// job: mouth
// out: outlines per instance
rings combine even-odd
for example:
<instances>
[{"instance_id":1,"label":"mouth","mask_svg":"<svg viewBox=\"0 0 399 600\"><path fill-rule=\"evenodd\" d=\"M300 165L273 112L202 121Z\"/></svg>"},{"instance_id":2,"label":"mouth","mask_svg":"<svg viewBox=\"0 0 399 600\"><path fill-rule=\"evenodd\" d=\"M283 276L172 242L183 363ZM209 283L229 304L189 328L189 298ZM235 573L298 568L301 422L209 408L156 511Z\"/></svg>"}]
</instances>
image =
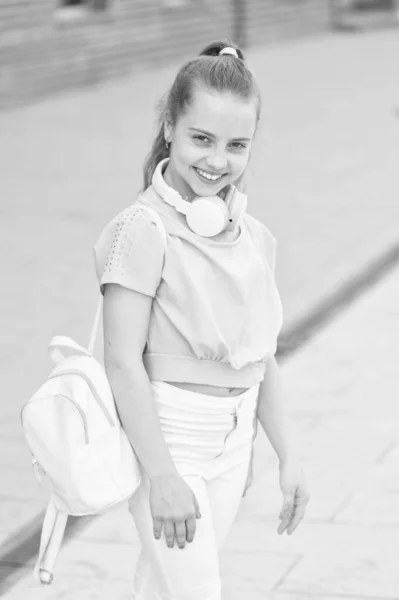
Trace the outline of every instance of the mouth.
<instances>
[{"instance_id":1,"label":"mouth","mask_svg":"<svg viewBox=\"0 0 399 600\"><path fill-rule=\"evenodd\" d=\"M202 169L195 167L193 167L193 168L195 172L201 180L209 184L213 184L221 182L226 176L226 174L217 175L213 174L210 173Z\"/></svg>"}]
</instances>

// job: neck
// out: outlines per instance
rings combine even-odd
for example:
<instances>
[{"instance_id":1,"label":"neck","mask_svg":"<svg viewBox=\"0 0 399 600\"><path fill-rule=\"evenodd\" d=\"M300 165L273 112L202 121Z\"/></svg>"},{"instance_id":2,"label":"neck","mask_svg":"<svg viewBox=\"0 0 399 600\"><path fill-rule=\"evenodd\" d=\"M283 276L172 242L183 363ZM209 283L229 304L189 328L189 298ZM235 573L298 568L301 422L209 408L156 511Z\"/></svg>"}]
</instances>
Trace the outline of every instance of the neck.
<instances>
[{"instance_id":1,"label":"neck","mask_svg":"<svg viewBox=\"0 0 399 600\"><path fill-rule=\"evenodd\" d=\"M176 176L171 167L169 162L166 167L165 171L163 172L163 176L165 183L174 189L179 193L181 197L190 202L194 199L195 195L190 187L182 181L180 177Z\"/></svg>"}]
</instances>

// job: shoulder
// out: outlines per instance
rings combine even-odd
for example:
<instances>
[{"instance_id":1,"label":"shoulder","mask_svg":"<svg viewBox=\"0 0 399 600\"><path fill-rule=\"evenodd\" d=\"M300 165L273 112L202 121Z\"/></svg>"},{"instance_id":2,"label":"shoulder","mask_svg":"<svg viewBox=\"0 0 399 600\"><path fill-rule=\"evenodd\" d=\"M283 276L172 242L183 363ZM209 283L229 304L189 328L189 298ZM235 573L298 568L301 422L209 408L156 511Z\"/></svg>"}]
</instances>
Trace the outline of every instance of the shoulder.
<instances>
[{"instance_id":1,"label":"shoulder","mask_svg":"<svg viewBox=\"0 0 399 600\"><path fill-rule=\"evenodd\" d=\"M109 221L103 230L102 235L111 235L116 238L126 238L130 239L135 238L137 242L139 239L148 244L161 241L162 245L166 245L164 230L161 220L154 209L142 205L137 201L123 209Z\"/></svg>"},{"instance_id":2,"label":"shoulder","mask_svg":"<svg viewBox=\"0 0 399 600\"><path fill-rule=\"evenodd\" d=\"M245 221L249 229L251 234L260 237L265 243L276 246L276 239L269 229L264 225L264 223L247 213L245 213L244 216Z\"/></svg>"},{"instance_id":3,"label":"shoulder","mask_svg":"<svg viewBox=\"0 0 399 600\"><path fill-rule=\"evenodd\" d=\"M276 254L277 240L264 223L247 213L244 214L244 219L248 229L254 241L260 248L261 251L266 257L270 267L274 272Z\"/></svg>"},{"instance_id":4,"label":"shoulder","mask_svg":"<svg viewBox=\"0 0 399 600\"><path fill-rule=\"evenodd\" d=\"M121 211L106 225L93 247L94 256L97 276L100 282L100 288L102 292L106 283L117 283L125 287L153 296L155 295L162 271L165 256L166 242L157 224L155 216L147 209L135 205L131 205Z\"/></svg>"},{"instance_id":5,"label":"shoulder","mask_svg":"<svg viewBox=\"0 0 399 600\"><path fill-rule=\"evenodd\" d=\"M121 211L116 215L105 225L93 247L97 256L102 258L101 263L105 261L105 256L109 254L116 255L123 255L127 257L136 249L151 255L158 254L163 256L166 245L166 241L164 233L161 228L162 224L158 222L153 212L137 204L132 204Z\"/></svg>"},{"instance_id":6,"label":"shoulder","mask_svg":"<svg viewBox=\"0 0 399 600\"><path fill-rule=\"evenodd\" d=\"M156 220L156 216L154 214L154 209L150 209L144 206L138 200L132 204L125 208L116 215L111 221L111 224L115 222L128 225L133 223L137 223L141 221L148 224L157 224Z\"/></svg>"}]
</instances>

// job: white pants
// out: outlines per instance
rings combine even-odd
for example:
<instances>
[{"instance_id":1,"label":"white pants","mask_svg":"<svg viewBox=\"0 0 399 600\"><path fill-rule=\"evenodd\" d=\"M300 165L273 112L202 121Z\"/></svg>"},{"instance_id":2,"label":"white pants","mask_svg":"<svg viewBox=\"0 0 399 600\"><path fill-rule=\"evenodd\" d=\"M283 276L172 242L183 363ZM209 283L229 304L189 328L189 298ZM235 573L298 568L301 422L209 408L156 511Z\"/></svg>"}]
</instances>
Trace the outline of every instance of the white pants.
<instances>
[{"instance_id":1,"label":"white pants","mask_svg":"<svg viewBox=\"0 0 399 600\"><path fill-rule=\"evenodd\" d=\"M202 517L196 521L196 533L192 543L187 543L184 549L167 547L163 531L161 539L157 540L153 534L153 524L149 503L149 482L144 472L142 482L129 504L142 545L142 551L137 564L134 580L134 600L221 600L221 586L218 559L218 552L234 521L239 507L247 477L252 447L254 417L259 389L259 384L236 397L216 397L185 390L163 382L151 382L164 436L175 464L180 474L193 491L197 499Z\"/></svg>"}]
</instances>

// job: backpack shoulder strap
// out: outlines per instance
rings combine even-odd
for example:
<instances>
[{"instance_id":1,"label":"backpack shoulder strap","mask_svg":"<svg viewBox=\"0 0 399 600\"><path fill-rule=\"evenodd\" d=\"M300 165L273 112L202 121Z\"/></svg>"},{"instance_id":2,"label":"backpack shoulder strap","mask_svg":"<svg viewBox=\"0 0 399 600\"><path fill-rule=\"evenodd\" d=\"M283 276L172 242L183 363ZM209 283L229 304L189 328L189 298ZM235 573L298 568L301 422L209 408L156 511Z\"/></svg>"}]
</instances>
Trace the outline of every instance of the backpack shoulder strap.
<instances>
[{"instance_id":1,"label":"backpack shoulder strap","mask_svg":"<svg viewBox=\"0 0 399 600\"><path fill-rule=\"evenodd\" d=\"M42 528L39 552L37 560L34 569L34 576L42 585L51 585L53 578L53 573L55 564L63 539L68 518L68 514L60 511L56 507L52 496L51 495L45 514Z\"/></svg>"}]
</instances>

